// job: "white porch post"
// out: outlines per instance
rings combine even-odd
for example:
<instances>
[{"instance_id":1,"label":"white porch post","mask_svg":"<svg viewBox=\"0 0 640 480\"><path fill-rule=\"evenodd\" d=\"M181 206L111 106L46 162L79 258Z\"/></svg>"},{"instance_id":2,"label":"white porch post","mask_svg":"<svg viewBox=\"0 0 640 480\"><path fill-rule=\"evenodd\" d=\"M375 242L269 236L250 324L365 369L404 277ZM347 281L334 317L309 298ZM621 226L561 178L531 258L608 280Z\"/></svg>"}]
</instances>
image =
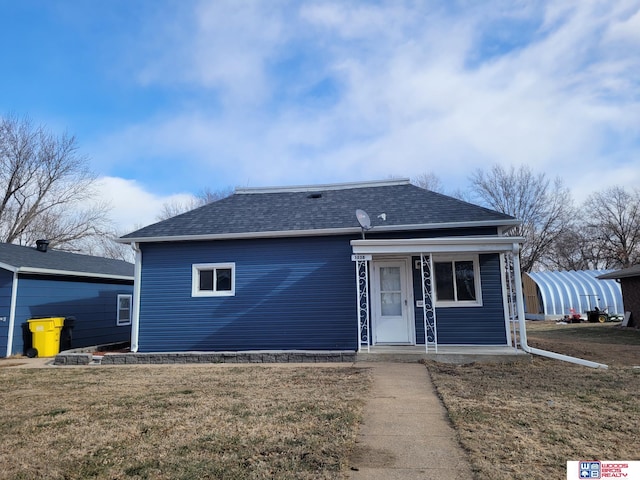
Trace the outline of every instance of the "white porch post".
<instances>
[{"instance_id":1,"label":"white porch post","mask_svg":"<svg viewBox=\"0 0 640 480\"><path fill-rule=\"evenodd\" d=\"M434 289L433 280L433 259L431 253L426 257L421 251L421 272L422 282L423 304L423 318L424 324L425 346L426 352L429 353L429 345L431 344L437 354L438 347L437 330Z\"/></svg>"},{"instance_id":2,"label":"white porch post","mask_svg":"<svg viewBox=\"0 0 640 480\"><path fill-rule=\"evenodd\" d=\"M515 279L513 259L514 255L513 252L500 253L500 258L503 276L502 282L504 290L504 305L506 321L506 327L508 339L508 343L516 349L518 348L518 343L517 326L518 320L517 305L515 287Z\"/></svg>"},{"instance_id":3,"label":"white porch post","mask_svg":"<svg viewBox=\"0 0 640 480\"><path fill-rule=\"evenodd\" d=\"M516 310L520 328L520 344L523 346L528 346L525 324L525 316L521 275L521 270L519 256L520 246L518 243L514 243L512 257L516 299Z\"/></svg>"},{"instance_id":4,"label":"white porch post","mask_svg":"<svg viewBox=\"0 0 640 480\"><path fill-rule=\"evenodd\" d=\"M365 345L368 353L370 350L370 335L369 290L368 264L370 256L364 255L355 255L351 258L354 260L356 271L357 307L358 322L357 324L358 346L358 352L361 351L363 344Z\"/></svg>"}]
</instances>

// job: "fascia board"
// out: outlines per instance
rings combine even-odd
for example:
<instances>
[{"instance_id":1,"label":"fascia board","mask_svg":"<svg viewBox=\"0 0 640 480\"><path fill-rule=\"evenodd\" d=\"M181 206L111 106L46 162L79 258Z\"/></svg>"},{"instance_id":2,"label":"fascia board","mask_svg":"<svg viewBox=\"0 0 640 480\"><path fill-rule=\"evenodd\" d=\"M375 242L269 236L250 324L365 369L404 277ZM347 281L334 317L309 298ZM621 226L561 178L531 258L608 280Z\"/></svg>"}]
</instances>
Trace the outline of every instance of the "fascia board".
<instances>
[{"instance_id":1,"label":"fascia board","mask_svg":"<svg viewBox=\"0 0 640 480\"><path fill-rule=\"evenodd\" d=\"M15 273L18 269L17 267L1 262L0 263L0 269L8 270L9 271Z\"/></svg>"},{"instance_id":2,"label":"fascia board","mask_svg":"<svg viewBox=\"0 0 640 480\"><path fill-rule=\"evenodd\" d=\"M118 238L115 242L127 244L134 243L157 242L201 241L204 240L220 240L243 239L275 238L290 237L320 236L335 235L360 234L361 228L345 228L325 229L303 230L281 231L253 232L235 233L215 234L193 235L164 236L152 237Z\"/></svg>"},{"instance_id":3,"label":"fascia board","mask_svg":"<svg viewBox=\"0 0 640 480\"><path fill-rule=\"evenodd\" d=\"M119 238L113 239L117 242L124 244L158 242L199 241L210 240L220 240L274 238L341 235L360 234L362 230L358 227L350 227L348 228L338 228L303 230L270 231L262 232L251 232L216 234L139 237ZM521 224L519 220L495 220L490 221L433 223L426 224L375 226L369 232L389 232L461 228L513 226Z\"/></svg>"},{"instance_id":4,"label":"fascia board","mask_svg":"<svg viewBox=\"0 0 640 480\"><path fill-rule=\"evenodd\" d=\"M431 230L457 228L491 227L508 227L510 228L522 224L519 220L514 219L512 220L500 220L480 221L458 222L448 222L424 224L403 225L383 226L374 226L372 231L402 231L425 230Z\"/></svg>"},{"instance_id":5,"label":"fascia board","mask_svg":"<svg viewBox=\"0 0 640 480\"><path fill-rule=\"evenodd\" d=\"M113 279L118 280L126 280L133 281L135 276L127 276L107 274L102 274L85 272L69 271L51 269L47 269L28 267L20 267L16 272L20 274L36 274L47 275L70 276L93 278Z\"/></svg>"},{"instance_id":6,"label":"fascia board","mask_svg":"<svg viewBox=\"0 0 640 480\"><path fill-rule=\"evenodd\" d=\"M420 252L441 253L498 252L511 252L517 249L519 244L525 240L521 237L467 237L463 238L451 237L444 238L409 239L387 240L351 240L352 249L354 254L376 254L399 253L416 253Z\"/></svg>"}]
</instances>

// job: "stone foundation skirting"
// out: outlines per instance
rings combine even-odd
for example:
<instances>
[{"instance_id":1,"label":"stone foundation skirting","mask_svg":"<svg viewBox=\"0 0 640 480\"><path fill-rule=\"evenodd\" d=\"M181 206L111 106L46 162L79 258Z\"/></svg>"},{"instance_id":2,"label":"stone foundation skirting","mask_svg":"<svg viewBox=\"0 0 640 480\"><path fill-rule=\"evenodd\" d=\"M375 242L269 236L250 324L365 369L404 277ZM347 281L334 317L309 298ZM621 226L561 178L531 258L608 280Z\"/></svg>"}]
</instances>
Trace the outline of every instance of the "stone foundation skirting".
<instances>
[{"instance_id":1,"label":"stone foundation skirting","mask_svg":"<svg viewBox=\"0 0 640 480\"><path fill-rule=\"evenodd\" d=\"M226 363L244 364L251 363L338 363L343 362L352 363L356 361L356 352L350 352L330 351L326 352L281 351L277 352L201 352L153 353L107 353L103 355L94 355L90 353L60 353L55 357L54 365L88 365L92 364L113 365L158 364L193 364Z\"/></svg>"}]
</instances>

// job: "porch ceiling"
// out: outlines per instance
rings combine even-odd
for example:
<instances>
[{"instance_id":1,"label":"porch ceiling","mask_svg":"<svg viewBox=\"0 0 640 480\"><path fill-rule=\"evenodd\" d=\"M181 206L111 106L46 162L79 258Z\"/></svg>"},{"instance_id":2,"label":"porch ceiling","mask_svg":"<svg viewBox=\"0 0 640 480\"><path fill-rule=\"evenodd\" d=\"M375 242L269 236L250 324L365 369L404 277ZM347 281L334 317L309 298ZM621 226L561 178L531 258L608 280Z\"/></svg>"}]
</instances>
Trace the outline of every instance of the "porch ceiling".
<instances>
[{"instance_id":1,"label":"porch ceiling","mask_svg":"<svg viewBox=\"0 0 640 480\"><path fill-rule=\"evenodd\" d=\"M392 253L403 254L436 253L472 253L484 252L489 253L518 252L521 244L525 241L523 237L502 237L490 236L488 237L453 237L431 238L351 240L353 254L388 254Z\"/></svg>"}]
</instances>

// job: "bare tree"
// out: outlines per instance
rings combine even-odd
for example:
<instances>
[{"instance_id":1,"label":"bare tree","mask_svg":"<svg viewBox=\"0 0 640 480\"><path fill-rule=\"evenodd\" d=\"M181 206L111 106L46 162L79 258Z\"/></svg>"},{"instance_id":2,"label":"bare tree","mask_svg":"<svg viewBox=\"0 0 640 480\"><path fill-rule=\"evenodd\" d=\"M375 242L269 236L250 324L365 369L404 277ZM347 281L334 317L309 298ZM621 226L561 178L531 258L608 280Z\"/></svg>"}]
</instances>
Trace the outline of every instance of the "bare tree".
<instances>
[{"instance_id":1,"label":"bare tree","mask_svg":"<svg viewBox=\"0 0 640 480\"><path fill-rule=\"evenodd\" d=\"M42 126L34 126L29 119L19 119L14 116L0 117L0 241L22 244L33 244L37 238L46 238L55 246L72 250L77 248L73 245L88 237L100 234L109 225L107 204L93 202L96 196L94 188L96 177L87 169L87 158L78 153L75 137L64 134L56 137Z\"/></svg>"},{"instance_id":2,"label":"bare tree","mask_svg":"<svg viewBox=\"0 0 640 480\"><path fill-rule=\"evenodd\" d=\"M554 270L588 270L599 269L608 267L601 248L589 235L581 221L577 220L573 228L568 228L556 238L550 250L550 254L545 256L544 265L548 268Z\"/></svg>"},{"instance_id":3,"label":"bare tree","mask_svg":"<svg viewBox=\"0 0 640 480\"><path fill-rule=\"evenodd\" d=\"M194 198L188 201L184 201L174 200L163 203L160 213L156 216L156 220L160 221L165 220L202 206L203 204L198 198L194 197Z\"/></svg>"},{"instance_id":4,"label":"bare tree","mask_svg":"<svg viewBox=\"0 0 640 480\"><path fill-rule=\"evenodd\" d=\"M204 204L208 204L226 198L230 196L234 193L234 188L230 187L227 187L216 190L212 190L208 187L206 187L197 194L197 198Z\"/></svg>"},{"instance_id":5,"label":"bare tree","mask_svg":"<svg viewBox=\"0 0 640 480\"><path fill-rule=\"evenodd\" d=\"M440 193L444 192L443 184L439 177L435 174L431 172L426 172L411 178L411 183L414 185L424 189Z\"/></svg>"},{"instance_id":6,"label":"bare tree","mask_svg":"<svg viewBox=\"0 0 640 480\"><path fill-rule=\"evenodd\" d=\"M552 247L558 238L568 230L573 213L572 200L568 189L563 186L562 181L557 177L553 182L543 174L534 174L528 166L522 166L517 170L512 166L508 171L499 165L494 165L488 173L478 168L470 178L470 189L475 198L479 199L479 203L503 213L511 215L522 221L522 225L513 229L509 234L524 237L525 241L521 253L522 270L526 272L531 271L544 265L547 259L552 253Z\"/></svg>"},{"instance_id":7,"label":"bare tree","mask_svg":"<svg viewBox=\"0 0 640 480\"><path fill-rule=\"evenodd\" d=\"M214 191L207 187L202 190L190 201L181 202L177 201L166 202L163 204L161 212L156 217L158 221L165 220L194 209L230 196L235 191L231 188L225 188Z\"/></svg>"},{"instance_id":8,"label":"bare tree","mask_svg":"<svg viewBox=\"0 0 640 480\"><path fill-rule=\"evenodd\" d=\"M625 268L640 263L640 190L636 189L630 192L621 187L613 187L606 190L594 193L588 198L583 207L585 231L589 237L600 250L604 268Z\"/></svg>"}]
</instances>

